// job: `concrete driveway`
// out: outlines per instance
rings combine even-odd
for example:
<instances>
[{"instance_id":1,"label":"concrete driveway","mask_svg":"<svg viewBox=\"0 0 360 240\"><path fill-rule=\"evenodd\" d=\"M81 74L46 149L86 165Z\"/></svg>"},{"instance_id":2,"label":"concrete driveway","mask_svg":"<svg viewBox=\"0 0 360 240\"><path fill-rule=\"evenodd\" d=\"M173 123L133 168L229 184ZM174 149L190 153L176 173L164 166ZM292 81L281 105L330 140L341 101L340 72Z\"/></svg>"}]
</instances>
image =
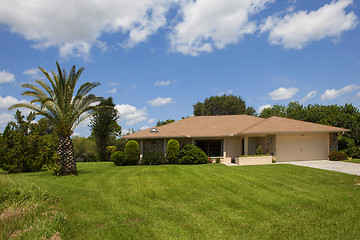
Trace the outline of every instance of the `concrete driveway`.
<instances>
[{"instance_id":1,"label":"concrete driveway","mask_svg":"<svg viewBox=\"0 0 360 240\"><path fill-rule=\"evenodd\" d=\"M321 169L328 170L345 173L353 175L356 175L360 176L360 164L344 162L339 161L319 160L316 160L312 161L301 161L281 162L277 163L280 164L290 164L294 165L303 166Z\"/></svg>"}]
</instances>

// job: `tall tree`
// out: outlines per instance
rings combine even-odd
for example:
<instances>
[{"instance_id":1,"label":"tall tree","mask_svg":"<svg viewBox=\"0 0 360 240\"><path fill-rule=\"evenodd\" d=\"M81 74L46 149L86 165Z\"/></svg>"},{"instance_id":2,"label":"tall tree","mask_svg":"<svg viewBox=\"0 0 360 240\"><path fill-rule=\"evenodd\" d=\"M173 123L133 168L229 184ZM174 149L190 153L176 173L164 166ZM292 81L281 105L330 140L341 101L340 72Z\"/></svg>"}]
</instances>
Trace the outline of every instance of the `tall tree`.
<instances>
[{"instance_id":1,"label":"tall tree","mask_svg":"<svg viewBox=\"0 0 360 240\"><path fill-rule=\"evenodd\" d=\"M107 146L111 145L113 141L117 137L121 135L121 128L116 121L119 119L119 116L112 98L110 97L103 100L98 104L98 108L95 112L91 121L90 127L93 129L91 134L95 139L97 147L98 154L100 161L109 161L109 155L106 150Z\"/></svg>"},{"instance_id":2,"label":"tall tree","mask_svg":"<svg viewBox=\"0 0 360 240\"><path fill-rule=\"evenodd\" d=\"M223 115L240 115L238 114L254 115L256 110L252 107L247 107L245 102L240 96L228 95L225 94L221 96L213 96L209 98L206 98L204 102L199 102L193 105L194 109L194 116L202 116Z\"/></svg>"},{"instance_id":3,"label":"tall tree","mask_svg":"<svg viewBox=\"0 0 360 240\"><path fill-rule=\"evenodd\" d=\"M97 82L86 82L78 88L75 97L76 85L83 70L83 67L76 71L75 64L68 75L60 66L56 61L57 68L57 72L51 71L52 77L43 68L39 68L51 84L50 85L42 80L35 80L38 85L30 84L22 84L21 87L30 89L24 92L23 95L33 97L31 103L22 103L13 105L9 109L22 107L29 108L37 114L46 117L52 123L60 138L58 143L57 152L59 159L60 174L64 175L69 174L75 174L77 171L74 155L73 145L70 137L75 129L82 121L91 116L96 108L95 104L102 99L88 92L101 84Z\"/></svg>"},{"instance_id":4,"label":"tall tree","mask_svg":"<svg viewBox=\"0 0 360 240\"><path fill-rule=\"evenodd\" d=\"M157 127L168 124L176 121L173 119L168 119L164 121L158 121L156 125Z\"/></svg>"}]
</instances>

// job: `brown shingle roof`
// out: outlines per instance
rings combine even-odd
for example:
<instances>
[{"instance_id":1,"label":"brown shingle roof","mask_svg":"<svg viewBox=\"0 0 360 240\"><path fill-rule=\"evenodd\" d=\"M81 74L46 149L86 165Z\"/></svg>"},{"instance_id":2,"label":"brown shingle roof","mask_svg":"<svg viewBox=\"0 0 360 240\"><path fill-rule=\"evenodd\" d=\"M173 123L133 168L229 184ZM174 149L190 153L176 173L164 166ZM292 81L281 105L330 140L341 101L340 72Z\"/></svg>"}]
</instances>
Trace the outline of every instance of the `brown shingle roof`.
<instances>
[{"instance_id":1,"label":"brown shingle roof","mask_svg":"<svg viewBox=\"0 0 360 240\"><path fill-rule=\"evenodd\" d=\"M267 134L282 133L315 132L338 132L349 131L349 130L342 128L313 123L302 121L292 119L273 116L258 123L241 132L239 135L250 134Z\"/></svg>"},{"instance_id":2,"label":"brown shingle roof","mask_svg":"<svg viewBox=\"0 0 360 240\"><path fill-rule=\"evenodd\" d=\"M238 135L259 134L291 133L306 132L337 132L350 131L346 129L307 122L284 118L278 117L275 116L267 119L246 115L226 115L222 116L195 116L158 127L155 127L159 132L150 132L151 128L127 135L122 138L127 139L159 138L207 137L221 137Z\"/></svg>"},{"instance_id":3,"label":"brown shingle roof","mask_svg":"<svg viewBox=\"0 0 360 240\"><path fill-rule=\"evenodd\" d=\"M221 137L228 136L231 134L236 134L246 129L263 120L262 118L246 115L225 115L221 116L195 116L184 119L168 124L158 127L153 127L159 130L156 132L150 132L151 128L144 130L131 134L125 136L122 138L129 139L154 138L169 138L192 137Z\"/></svg>"}]
</instances>

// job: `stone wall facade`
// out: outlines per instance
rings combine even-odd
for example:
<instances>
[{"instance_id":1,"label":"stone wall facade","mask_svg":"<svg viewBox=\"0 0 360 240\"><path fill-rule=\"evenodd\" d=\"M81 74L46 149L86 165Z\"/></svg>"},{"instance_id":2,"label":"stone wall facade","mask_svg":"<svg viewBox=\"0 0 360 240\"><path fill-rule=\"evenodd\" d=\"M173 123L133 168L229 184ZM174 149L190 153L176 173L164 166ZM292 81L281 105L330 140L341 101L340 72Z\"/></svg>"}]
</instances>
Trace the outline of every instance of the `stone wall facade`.
<instances>
[{"instance_id":1,"label":"stone wall facade","mask_svg":"<svg viewBox=\"0 0 360 240\"><path fill-rule=\"evenodd\" d=\"M276 156L276 135L267 135L266 138L266 144L267 148L266 152L269 156L270 155L274 157Z\"/></svg>"},{"instance_id":2,"label":"stone wall facade","mask_svg":"<svg viewBox=\"0 0 360 240\"><path fill-rule=\"evenodd\" d=\"M336 133L330 133L329 136L329 152L333 151L337 151L338 149L338 134Z\"/></svg>"},{"instance_id":3,"label":"stone wall facade","mask_svg":"<svg viewBox=\"0 0 360 240\"><path fill-rule=\"evenodd\" d=\"M158 151L159 152L164 152L163 145L164 147L164 140L162 139L144 139L143 142L143 153Z\"/></svg>"}]
</instances>

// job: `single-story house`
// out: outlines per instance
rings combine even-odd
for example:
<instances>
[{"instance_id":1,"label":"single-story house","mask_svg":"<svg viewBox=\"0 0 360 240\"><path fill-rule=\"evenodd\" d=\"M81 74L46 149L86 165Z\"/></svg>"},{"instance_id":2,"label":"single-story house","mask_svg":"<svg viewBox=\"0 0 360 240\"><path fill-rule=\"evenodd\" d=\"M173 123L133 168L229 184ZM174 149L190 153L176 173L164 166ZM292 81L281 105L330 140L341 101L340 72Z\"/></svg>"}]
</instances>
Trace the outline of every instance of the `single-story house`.
<instances>
[{"instance_id":1,"label":"single-story house","mask_svg":"<svg viewBox=\"0 0 360 240\"><path fill-rule=\"evenodd\" d=\"M337 138L337 134L348 131L347 129L312 123L279 117L274 116L267 119L246 115L225 115L221 116L193 116L165 125L151 128L130 134L122 138L129 140L136 140L139 142L141 155L150 151L159 151L166 152L166 146L169 139L175 139L179 141L180 146L187 144L193 144L199 147L209 156L213 158L221 158L223 163L235 162L236 158L243 155L254 155L257 147L261 145L263 150L263 154L269 155L278 162L284 161L307 160L321 160L328 159L328 153L333 150L337 150L338 145Z\"/></svg>"}]
</instances>

